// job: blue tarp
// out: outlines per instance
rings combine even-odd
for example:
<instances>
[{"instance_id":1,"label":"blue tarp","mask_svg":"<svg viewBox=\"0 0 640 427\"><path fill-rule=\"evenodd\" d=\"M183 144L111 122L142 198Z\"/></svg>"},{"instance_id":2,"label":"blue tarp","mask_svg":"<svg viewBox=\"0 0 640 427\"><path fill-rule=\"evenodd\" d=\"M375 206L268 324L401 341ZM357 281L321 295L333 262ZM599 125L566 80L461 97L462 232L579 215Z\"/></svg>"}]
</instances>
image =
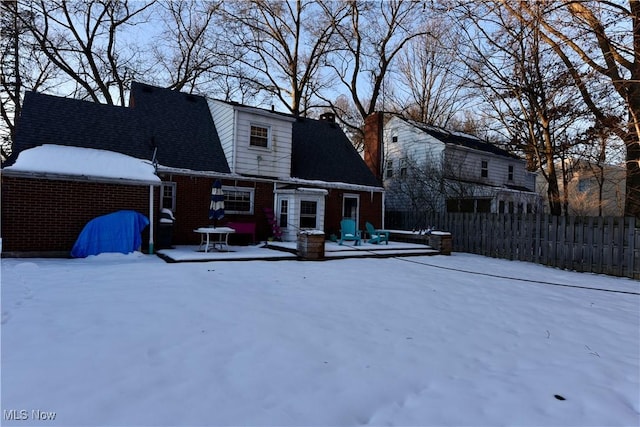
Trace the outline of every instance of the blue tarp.
<instances>
[{"instance_id":1,"label":"blue tarp","mask_svg":"<svg viewBox=\"0 0 640 427\"><path fill-rule=\"evenodd\" d=\"M142 242L141 231L150 223L147 217L135 211L124 210L95 218L86 224L75 243L71 252L71 256L77 258L81 258L102 253L114 252L126 254L139 250Z\"/></svg>"}]
</instances>

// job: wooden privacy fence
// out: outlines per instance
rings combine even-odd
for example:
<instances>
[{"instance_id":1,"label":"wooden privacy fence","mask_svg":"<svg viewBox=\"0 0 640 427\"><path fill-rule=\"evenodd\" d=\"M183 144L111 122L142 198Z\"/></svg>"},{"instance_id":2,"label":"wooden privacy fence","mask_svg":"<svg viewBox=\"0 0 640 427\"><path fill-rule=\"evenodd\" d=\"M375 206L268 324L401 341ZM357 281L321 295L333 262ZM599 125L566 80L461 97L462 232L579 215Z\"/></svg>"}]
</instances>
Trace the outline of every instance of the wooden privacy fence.
<instances>
[{"instance_id":1,"label":"wooden privacy fence","mask_svg":"<svg viewBox=\"0 0 640 427\"><path fill-rule=\"evenodd\" d=\"M564 269L640 279L640 229L636 228L636 219L631 217L568 217L537 214L522 215L474 214L464 213L429 214L419 223L434 225L439 229L452 232L453 251L465 252L506 259L533 262ZM408 222L402 228L409 229L415 228ZM392 228L393 224L386 224L387 228Z\"/></svg>"}]
</instances>

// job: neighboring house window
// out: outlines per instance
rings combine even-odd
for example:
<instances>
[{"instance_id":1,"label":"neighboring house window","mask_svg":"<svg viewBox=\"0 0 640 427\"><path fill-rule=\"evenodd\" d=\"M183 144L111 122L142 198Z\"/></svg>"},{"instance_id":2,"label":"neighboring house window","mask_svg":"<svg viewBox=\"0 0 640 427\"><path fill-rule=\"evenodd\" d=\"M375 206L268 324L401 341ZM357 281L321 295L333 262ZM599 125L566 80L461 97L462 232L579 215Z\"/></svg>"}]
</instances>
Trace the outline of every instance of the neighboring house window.
<instances>
[{"instance_id":1,"label":"neighboring house window","mask_svg":"<svg viewBox=\"0 0 640 427\"><path fill-rule=\"evenodd\" d=\"M288 224L288 199L284 199L280 201L279 223L279 227L283 228L287 228Z\"/></svg>"},{"instance_id":2,"label":"neighboring house window","mask_svg":"<svg viewBox=\"0 0 640 427\"><path fill-rule=\"evenodd\" d=\"M578 191L580 192L584 192L588 191L590 186L590 182L589 179L579 179L578 182Z\"/></svg>"},{"instance_id":3,"label":"neighboring house window","mask_svg":"<svg viewBox=\"0 0 640 427\"><path fill-rule=\"evenodd\" d=\"M400 177L405 178L407 175L407 161L406 159L402 159L400 165Z\"/></svg>"},{"instance_id":4,"label":"neighboring house window","mask_svg":"<svg viewBox=\"0 0 640 427\"><path fill-rule=\"evenodd\" d=\"M392 142L394 143L398 142L398 137L397 135L393 135L392 138Z\"/></svg>"},{"instance_id":5,"label":"neighboring house window","mask_svg":"<svg viewBox=\"0 0 640 427\"><path fill-rule=\"evenodd\" d=\"M300 206L300 228L306 228L315 229L317 222L317 201L308 201L302 200Z\"/></svg>"},{"instance_id":6,"label":"neighboring house window","mask_svg":"<svg viewBox=\"0 0 640 427\"><path fill-rule=\"evenodd\" d=\"M513 181L514 179L514 167L513 165L509 165L508 168L508 179L509 181Z\"/></svg>"},{"instance_id":7,"label":"neighboring house window","mask_svg":"<svg viewBox=\"0 0 640 427\"><path fill-rule=\"evenodd\" d=\"M482 160L481 163L481 177L483 178L487 178L488 176L488 161L486 160Z\"/></svg>"},{"instance_id":8,"label":"neighboring house window","mask_svg":"<svg viewBox=\"0 0 640 427\"><path fill-rule=\"evenodd\" d=\"M390 178L393 177L393 162L392 160L388 160L387 162L386 173L386 178Z\"/></svg>"},{"instance_id":9,"label":"neighboring house window","mask_svg":"<svg viewBox=\"0 0 640 427\"><path fill-rule=\"evenodd\" d=\"M161 208L167 208L174 212L176 208L176 182L162 182L160 189L160 200Z\"/></svg>"},{"instance_id":10,"label":"neighboring house window","mask_svg":"<svg viewBox=\"0 0 640 427\"><path fill-rule=\"evenodd\" d=\"M234 187L223 187L225 207L225 213L244 214L253 214L254 198L254 189L250 188Z\"/></svg>"},{"instance_id":11,"label":"neighboring house window","mask_svg":"<svg viewBox=\"0 0 640 427\"><path fill-rule=\"evenodd\" d=\"M498 213L503 214L505 213L505 202L504 200L500 200L499 202Z\"/></svg>"},{"instance_id":12,"label":"neighboring house window","mask_svg":"<svg viewBox=\"0 0 640 427\"><path fill-rule=\"evenodd\" d=\"M265 126L258 125L252 124L250 128L250 146L266 148L269 147L269 127Z\"/></svg>"}]
</instances>

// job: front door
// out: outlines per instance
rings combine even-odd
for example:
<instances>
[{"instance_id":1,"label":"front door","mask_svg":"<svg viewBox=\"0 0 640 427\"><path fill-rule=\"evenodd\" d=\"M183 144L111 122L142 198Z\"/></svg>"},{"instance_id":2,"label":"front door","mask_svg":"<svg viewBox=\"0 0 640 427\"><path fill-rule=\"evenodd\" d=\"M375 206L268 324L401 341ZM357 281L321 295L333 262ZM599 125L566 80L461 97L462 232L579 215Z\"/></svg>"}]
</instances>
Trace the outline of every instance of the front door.
<instances>
[{"instance_id":1,"label":"front door","mask_svg":"<svg viewBox=\"0 0 640 427\"><path fill-rule=\"evenodd\" d=\"M291 239L292 227L290 227L289 208L289 199L288 195L277 195L277 208L276 213L277 223L282 233L282 239L286 241Z\"/></svg>"},{"instance_id":2,"label":"front door","mask_svg":"<svg viewBox=\"0 0 640 427\"><path fill-rule=\"evenodd\" d=\"M357 229L359 225L359 195L355 194L345 194L343 198L343 218L347 218L355 220L356 225Z\"/></svg>"}]
</instances>

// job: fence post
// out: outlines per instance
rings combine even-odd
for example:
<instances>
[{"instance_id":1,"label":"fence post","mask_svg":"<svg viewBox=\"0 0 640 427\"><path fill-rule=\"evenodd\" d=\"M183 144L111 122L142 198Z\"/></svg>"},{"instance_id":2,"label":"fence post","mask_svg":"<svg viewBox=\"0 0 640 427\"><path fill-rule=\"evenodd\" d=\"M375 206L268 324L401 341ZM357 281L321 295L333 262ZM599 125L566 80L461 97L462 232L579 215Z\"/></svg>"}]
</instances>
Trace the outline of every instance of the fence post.
<instances>
[{"instance_id":1,"label":"fence post","mask_svg":"<svg viewBox=\"0 0 640 427\"><path fill-rule=\"evenodd\" d=\"M635 268L634 262L635 256L635 217L627 217L625 222L626 228L625 232L626 248L626 257L625 261L626 271L622 273L627 277L634 278Z\"/></svg>"}]
</instances>

